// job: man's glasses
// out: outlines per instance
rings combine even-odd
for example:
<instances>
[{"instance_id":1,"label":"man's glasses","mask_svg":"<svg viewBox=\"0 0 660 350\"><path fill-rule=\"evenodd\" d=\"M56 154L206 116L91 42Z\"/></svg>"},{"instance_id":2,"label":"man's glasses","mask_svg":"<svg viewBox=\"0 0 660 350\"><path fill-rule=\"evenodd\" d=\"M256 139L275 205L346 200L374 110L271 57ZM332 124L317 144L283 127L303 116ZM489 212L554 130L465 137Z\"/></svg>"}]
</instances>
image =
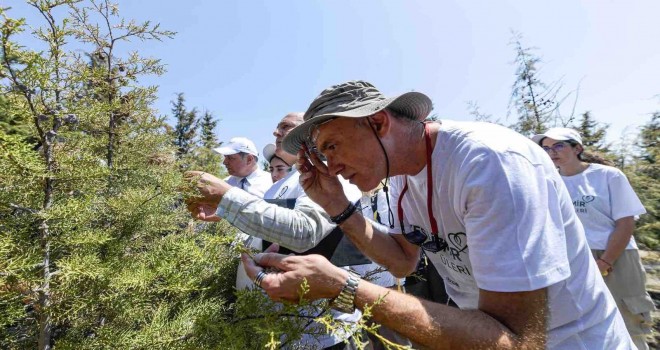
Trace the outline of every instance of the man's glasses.
<instances>
[{"instance_id":1,"label":"man's glasses","mask_svg":"<svg viewBox=\"0 0 660 350\"><path fill-rule=\"evenodd\" d=\"M558 152L562 151L565 147L569 146L567 143L563 142L559 142L549 147L547 146L542 146L543 150L547 152L548 153L550 153L550 151Z\"/></svg>"},{"instance_id":2,"label":"man's glasses","mask_svg":"<svg viewBox=\"0 0 660 350\"><path fill-rule=\"evenodd\" d=\"M325 161L326 159L325 155L318 149L316 145L319 134L319 127L332 121L338 118L336 117L332 117L318 124L311 126L306 137L304 141L308 151L307 156L309 157L311 153L315 153L321 160Z\"/></svg>"}]
</instances>

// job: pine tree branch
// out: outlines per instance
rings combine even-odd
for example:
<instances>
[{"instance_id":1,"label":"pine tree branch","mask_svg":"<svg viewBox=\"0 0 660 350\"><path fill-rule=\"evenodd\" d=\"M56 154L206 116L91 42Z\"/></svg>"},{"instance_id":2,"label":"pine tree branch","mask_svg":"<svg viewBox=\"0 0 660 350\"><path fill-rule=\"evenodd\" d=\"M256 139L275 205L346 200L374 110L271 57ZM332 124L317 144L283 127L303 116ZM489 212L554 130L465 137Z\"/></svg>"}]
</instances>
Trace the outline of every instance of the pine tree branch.
<instances>
[{"instance_id":1,"label":"pine tree branch","mask_svg":"<svg viewBox=\"0 0 660 350\"><path fill-rule=\"evenodd\" d=\"M9 203L9 206L15 211L21 212L26 212L32 214L37 214L38 212L39 211L31 208L29 208L20 206L13 203Z\"/></svg>"}]
</instances>

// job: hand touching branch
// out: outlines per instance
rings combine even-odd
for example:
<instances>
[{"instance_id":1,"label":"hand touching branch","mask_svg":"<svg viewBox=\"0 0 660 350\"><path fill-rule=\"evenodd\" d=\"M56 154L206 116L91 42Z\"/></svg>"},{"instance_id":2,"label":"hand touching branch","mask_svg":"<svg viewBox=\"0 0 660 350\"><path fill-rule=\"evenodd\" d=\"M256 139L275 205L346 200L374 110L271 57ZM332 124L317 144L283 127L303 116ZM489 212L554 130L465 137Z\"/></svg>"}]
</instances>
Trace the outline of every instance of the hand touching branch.
<instances>
[{"instance_id":1,"label":"hand touching branch","mask_svg":"<svg viewBox=\"0 0 660 350\"><path fill-rule=\"evenodd\" d=\"M215 214L220 201L222 197L232 186L228 184L224 181L208 173L197 171L189 171L184 174L184 178L198 189L199 196L190 197L186 199L187 208L193 218L205 221L220 221L221 219Z\"/></svg>"}]
</instances>

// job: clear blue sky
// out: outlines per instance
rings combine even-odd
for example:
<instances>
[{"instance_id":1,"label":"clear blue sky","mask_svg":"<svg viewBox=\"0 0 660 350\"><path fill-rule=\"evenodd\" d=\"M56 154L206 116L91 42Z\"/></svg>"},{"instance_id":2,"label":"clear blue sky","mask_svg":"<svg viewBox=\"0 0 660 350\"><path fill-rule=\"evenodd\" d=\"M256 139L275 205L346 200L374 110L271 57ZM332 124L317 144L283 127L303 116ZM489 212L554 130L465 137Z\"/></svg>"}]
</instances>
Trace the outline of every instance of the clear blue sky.
<instances>
[{"instance_id":1,"label":"clear blue sky","mask_svg":"<svg viewBox=\"0 0 660 350\"><path fill-rule=\"evenodd\" d=\"M178 91L185 93L189 107L207 109L220 119L217 135L222 142L237 135L254 139L259 149L272 140L273 125L289 111L304 111L315 96L325 87L348 80L361 79L370 81L388 96L412 90L427 93L434 100L434 113L445 119L470 120L466 102L475 100L483 111L504 120L514 77L514 49L509 45L512 29L521 32L527 46L538 47L536 53L543 58L541 77L547 83L563 78L565 93L579 88L576 114L589 110L597 120L611 125L608 138L615 141L625 132L632 133L651 118L649 113L660 110L660 0L627 1L615 0L493 1L448 1L297 0L203 1L119 0L120 12L124 17L160 22L163 28L179 32L174 39L163 42L134 43L141 54L161 58L169 70L164 76L142 82L160 85L156 107L163 114L170 114L170 102ZM10 15L25 15L19 0L10 0L9 5L17 8Z\"/></svg>"}]
</instances>

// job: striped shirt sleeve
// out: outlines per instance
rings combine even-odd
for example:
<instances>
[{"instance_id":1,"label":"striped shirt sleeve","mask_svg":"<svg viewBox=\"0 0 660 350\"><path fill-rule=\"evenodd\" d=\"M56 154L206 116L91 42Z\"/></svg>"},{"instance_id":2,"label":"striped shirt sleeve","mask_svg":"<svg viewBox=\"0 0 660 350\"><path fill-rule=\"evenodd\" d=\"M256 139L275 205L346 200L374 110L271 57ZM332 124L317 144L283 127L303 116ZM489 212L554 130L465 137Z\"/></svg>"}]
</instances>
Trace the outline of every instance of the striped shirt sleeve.
<instances>
[{"instance_id":1,"label":"striped shirt sleeve","mask_svg":"<svg viewBox=\"0 0 660 350\"><path fill-rule=\"evenodd\" d=\"M328 234L334 229L335 225L330 222L328 216L319 206L306 196L302 196L297 199L294 209L283 208L236 188L232 188L225 193L218 207L216 214L240 230L250 235L270 241L296 252L303 252L314 247Z\"/></svg>"}]
</instances>

